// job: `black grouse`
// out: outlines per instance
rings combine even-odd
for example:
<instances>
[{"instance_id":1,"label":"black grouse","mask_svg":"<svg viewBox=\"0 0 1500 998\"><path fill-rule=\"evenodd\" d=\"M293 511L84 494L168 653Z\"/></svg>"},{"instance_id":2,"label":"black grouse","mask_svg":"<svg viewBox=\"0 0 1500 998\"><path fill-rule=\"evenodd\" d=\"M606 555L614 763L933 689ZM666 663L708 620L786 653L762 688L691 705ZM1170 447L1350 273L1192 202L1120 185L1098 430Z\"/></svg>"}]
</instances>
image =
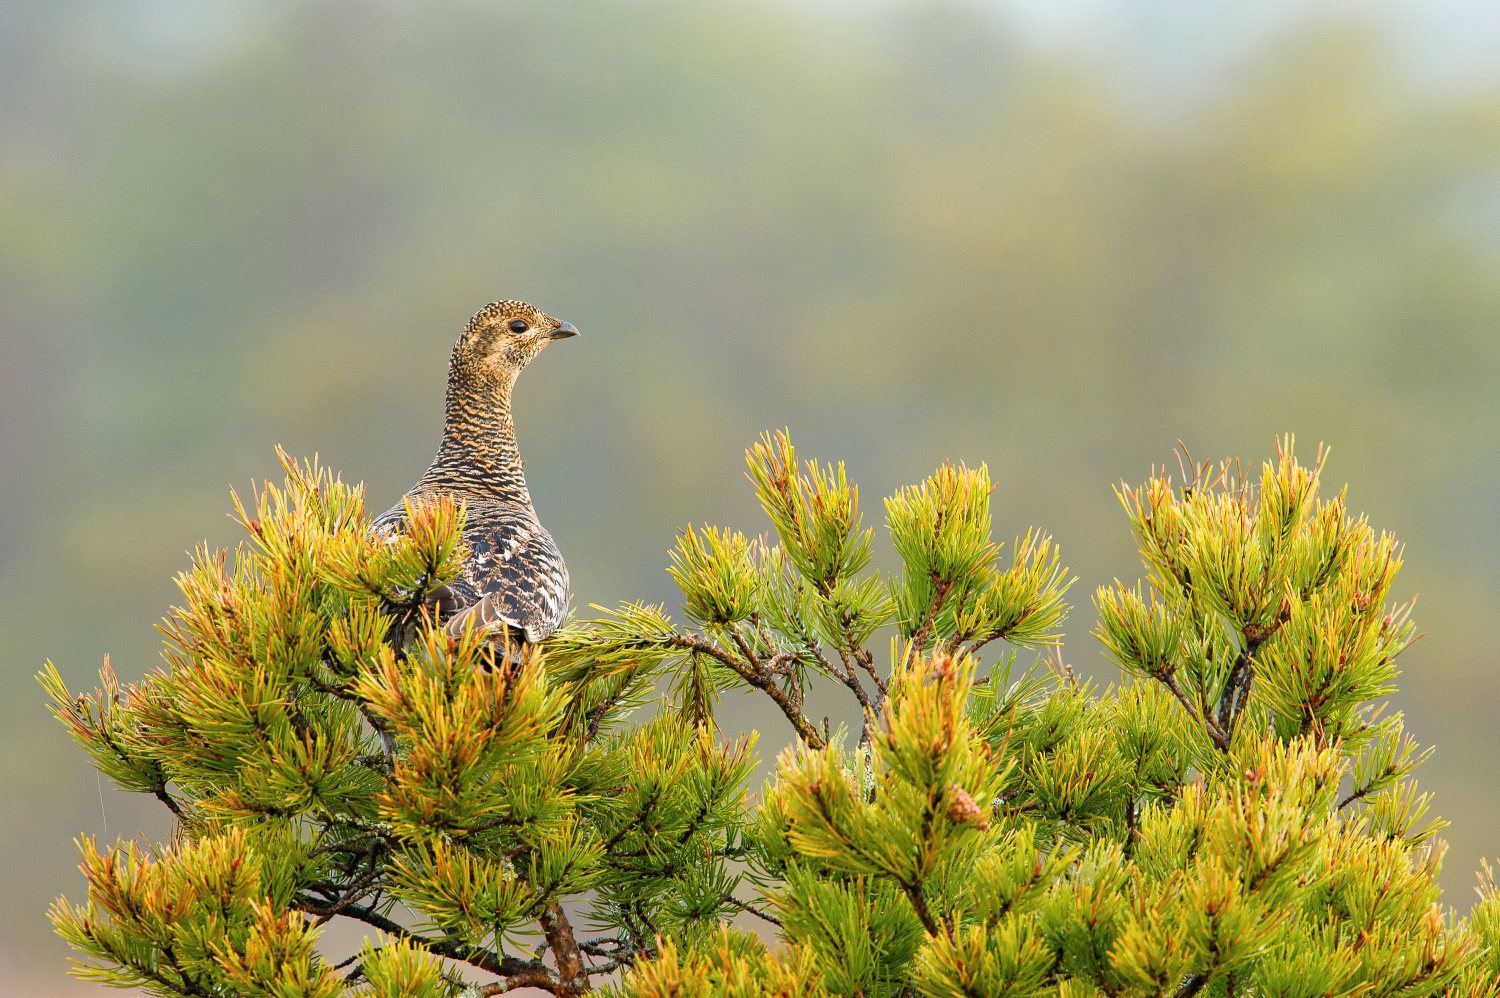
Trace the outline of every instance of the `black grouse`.
<instances>
[{"instance_id":1,"label":"black grouse","mask_svg":"<svg viewBox=\"0 0 1500 998\"><path fill-rule=\"evenodd\" d=\"M507 631L531 644L544 640L566 620L570 593L567 570L556 543L538 519L526 485L511 413L512 391L520 371L551 341L577 335L574 325L554 319L526 302L507 300L487 304L469 322L452 351L446 394L444 431L436 459L405 496L416 506L446 494L464 505L468 513L462 539L473 550L460 576L434 596L446 631L457 638L470 626L482 631ZM391 538L402 530L406 516L405 499L371 523L374 535Z\"/></svg>"}]
</instances>

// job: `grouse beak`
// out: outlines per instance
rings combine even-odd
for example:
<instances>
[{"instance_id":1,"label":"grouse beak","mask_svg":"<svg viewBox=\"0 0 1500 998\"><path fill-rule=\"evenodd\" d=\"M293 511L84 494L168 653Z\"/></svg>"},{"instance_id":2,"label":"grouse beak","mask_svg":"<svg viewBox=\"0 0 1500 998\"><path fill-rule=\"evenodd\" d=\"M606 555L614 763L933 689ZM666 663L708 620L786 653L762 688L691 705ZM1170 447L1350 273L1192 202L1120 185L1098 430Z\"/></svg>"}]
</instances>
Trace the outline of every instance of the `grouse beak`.
<instances>
[{"instance_id":1,"label":"grouse beak","mask_svg":"<svg viewBox=\"0 0 1500 998\"><path fill-rule=\"evenodd\" d=\"M564 321L547 336L549 341L580 335L578 329L569 322Z\"/></svg>"}]
</instances>

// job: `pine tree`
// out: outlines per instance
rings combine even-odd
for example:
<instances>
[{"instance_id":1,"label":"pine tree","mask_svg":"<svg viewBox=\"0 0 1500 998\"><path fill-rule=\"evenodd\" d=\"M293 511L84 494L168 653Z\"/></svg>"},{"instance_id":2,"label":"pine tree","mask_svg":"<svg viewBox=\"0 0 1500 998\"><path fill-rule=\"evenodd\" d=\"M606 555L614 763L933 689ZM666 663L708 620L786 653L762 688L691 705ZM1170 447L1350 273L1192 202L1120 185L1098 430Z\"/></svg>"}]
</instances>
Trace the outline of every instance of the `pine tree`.
<instances>
[{"instance_id":1,"label":"pine tree","mask_svg":"<svg viewBox=\"0 0 1500 998\"><path fill-rule=\"evenodd\" d=\"M99 692L74 698L50 664L40 678L75 738L121 789L156 795L177 819L172 839L151 849L81 840L87 903L54 905L56 928L82 954L78 976L159 995L487 996L526 986L572 996L603 986L619 996L1052 996L1488 996L1500 994L1500 894L1486 869L1473 913L1460 921L1438 900L1443 828L1413 776L1428 755L1384 705L1416 626L1392 594L1402 549L1319 488L1324 455L1304 467L1287 437L1253 483L1237 465L1194 465L1118 490L1147 571L1143 581L1099 590L1097 636L1123 675L1108 691L1077 678L1060 653L1070 578L1050 537L1032 530L1005 550L992 539L988 469L949 465L885 501L887 526L901 566L894 578L869 570L873 541L843 467L799 462L786 434L753 445L748 471L775 537L687 527L670 555L688 626L676 626L661 607L632 602L565 628L538 649L446 636L425 613L426 596L457 573L462 510L443 504L411 510L409 533L391 546L369 539L361 492L316 466L285 459L286 481L234 506L251 540L231 555L201 549L179 581L184 601L164 622L167 667L122 687L106 664ZM765 693L790 723L774 778L752 797L753 738L725 739L714 722L721 695L737 688ZM814 722L803 705L815 680L846 687L865 718L857 733ZM342 963L319 952L320 928L337 917L369 928L366 947Z\"/></svg>"}]
</instances>

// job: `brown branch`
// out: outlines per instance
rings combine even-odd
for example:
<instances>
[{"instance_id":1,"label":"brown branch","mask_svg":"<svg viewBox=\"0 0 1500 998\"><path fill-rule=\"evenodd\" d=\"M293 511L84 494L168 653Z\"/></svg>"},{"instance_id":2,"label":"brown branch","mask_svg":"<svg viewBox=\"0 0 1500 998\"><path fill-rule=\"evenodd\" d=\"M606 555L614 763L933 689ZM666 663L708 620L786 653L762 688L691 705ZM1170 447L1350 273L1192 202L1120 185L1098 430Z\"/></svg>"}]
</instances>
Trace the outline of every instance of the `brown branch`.
<instances>
[{"instance_id":1,"label":"brown branch","mask_svg":"<svg viewBox=\"0 0 1500 998\"><path fill-rule=\"evenodd\" d=\"M883 700L887 692L887 683L883 681L874 667L872 659L867 650L858 646L850 637L850 651L856 663L870 675L879 693L876 706L878 707Z\"/></svg>"},{"instance_id":2,"label":"brown branch","mask_svg":"<svg viewBox=\"0 0 1500 998\"><path fill-rule=\"evenodd\" d=\"M947 597L953 586L953 582L938 582L934 579L936 587L934 598L923 623L908 642L907 655L909 661L911 655L922 650L931 634L938 616Z\"/></svg>"},{"instance_id":3,"label":"brown branch","mask_svg":"<svg viewBox=\"0 0 1500 998\"><path fill-rule=\"evenodd\" d=\"M614 835L602 845L603 853L610 853L617 844L646 818L659 802L661 789L658 787L644 803L639 813L639 817L632 821L623 823Z\"/></svg>"},{"instance_id":4,"label":"brown branch","mask_svg":"<svg viewBox=\"0 0 1500 998\"><path fill-rule=\"evenodd\" d=\"M322 925L335 916L340 914L364 896L381 888L376 882L383 873L384 869L372 869L342 893L338 899L326 905L320 905L308 899L299 899L293 903L292 908L318 916L317 924Z\"/></svg>"},{"instance_id":5,"label":"brown branch","mask_svg":"<svg viewBox=\"0 0 1500 998\"><path fill-rule=\"evenodd\" d=\"M750 913L778 927L782 926L782 921L776 916L748 902L742 901L730 895L724 900L739 910Z\"/></svg>"},{"instance_id":6,"label":"brown branch","mask_svg":"<svg viewBox=\"0 0 1500 998\"><path fill-rule=\"evenodd\" d=\"M637 662L624 676L616 691L605 698L589 715L590 721L588 729L585 735L585 743L592 741L597 735L603 719L609 708L613 706L623 697L625 692L643 667Z\"/></svg>"},{"instance_id":7,"label":"brown branch","mask_svg":"<svg viewBox=\"0 0 1500 998\"><path fill-rule=\"evenodd\" d=\"M1352 790L1350 794L1337 804L1337 809L1342 810L1350 804L1365 797L1369 794L1376 791L1377 784L1394 776L1399 772L1399 767L1393 764L1384 768L1381 773L1364 786Z\"/></svg>"},{"instance_id":8,"label":"brown branch","mask_svg":"<svg viewBox=\"0 0 1500 998\"><path fill-rule=\"evenodd\" d=\"M557 986L552 992L562 998L571 998L590 990L588 978L572 929L560 904L553 902L544 906L538 918L547 942L552 951L556 966Z\"/></svg>"},{"instance_id":9,"label":"brown branch","mask_svg":"<svg viewBox=\"0 0 1500 998\"><path fill-rule=\"evenodd\" d=\"M608 709L612 704L615 698L610 696L598 706L590 715L590 723L585 735L585 743L590 742L597 736L602 720Z\"/></svg>"},{"instance_id":10,"label":"brown branch","mask_svg":"<svg viewBox=\"0 0 1500 998\"><path fill-rule=\"evenodd\" d=\"M390 727L384 721L379 719L370 709L368 703L360 702L359 707L360 713L375 732L381 737L383 755L388 761L394 758L397 744L395 735L391 733Z\"/></svg>"},{"instance_id":11,"label":"brown branch","mask_svg":"<svg viewBox=\"0 0 1500 998\"><path fill-rule=\"evenodd\" d=\"M1236 656L1217 705L1217 720L1223 739L1220 747L1227 752L1228 742L1232 740L1235 724L1247 701L1254 677L1253 658L1259 644L1250 641Z\"/></svg>"},{"instance_id":12,"label":"brown branch","mask_svg":"<svg viewBox=\"0 0 1500 998\"><path fill-rule=\"evenodd\" d=\"M688 649L708 655L728 667L752 686L765 692L782 711L802 738L811 748L818 749L825 747L825 743L810 720L804 716L791 697L778 687L770 674L752 670L748 664L734 657L718 646L696 635L683 635L679 634L663 639L671 646Z\"/></svg>"},{"instance_id":13,"label":"brown branch","mask_svg":"<svg viewBox=\"0 0 1500 998\"><path fill-rule=\"evenodd\" d=\"M612 858L621 859L643 858L651 854L652 850L642 850L625 853L610 852L611 847L619 842L627 832L636 828L645 818L650 809L658 803L658 799L653 796L647 807L636 821L628 823L606 844L605 850ZM714 805L718 803L718 796L713 796L709 801L701 805L698 812L678 838L675 846L680 849L700 828L711 812ZM716 782L714 789L716 793L722 793L723 789Z\"/></svg>"},{"instance_id":14,"label":"brown branch","mask_svg":"<svg viewBox=\"0 0 1500 998\"><path fill-rule=\"evenodd\" d=\"M212 994L201 986L201 974L191 978L180 965L171 947L167 946L161 950L170 967L179 976L180 984L174 984L153 970L149 970L134 963L126 964L139 973L165 986L173 989L184 995L208 998ZM91 937L97 941L97 937Z\"/></svg>"},{"instance_id":15,"label":"brown branch","mask_svg":"<svg viewBox=\"0 0 1500 998\"><path fill-rule=\"evenodd\" d=\"M765 646L771 649L773 657L780 654L779 649L765 626L759 613L752 613L749 618L751 622Z\"/></svg>"},{"instance_id":16,"label":"brown branch","mask_svg":"<svg viewBox=\"0 0 1500 998\"><path fill-rule=\"evenodd\" d=\"M942 934L942 929L932 914L930 910L920 883L915 883L909 885L903 884L903 888L909 900L929 935L936 937Z\"/></svg>"},{"instance_id":17,"label":"brown branch","mask_svg":"<svg viewBox=\"0 0 1500 998\"><path fill-rule=\"evenodd\" d=\"M1255 657L1258 651L1291 618L1291 605L1285 601L1274 619L1267 625L1247 626L1243 636L1244 644L1234 661L1217 706L1218 724L1222 738L1220 748L1227 752L1239 719L1247 707L1255 676Z\"/></svg>"},{"instance_id":18,"label":"brown branch","mask_svg":"<svg viewBox=\"0 0 1500 998\"><path fill-rule=\"evenodd\" d=\"M608 974L618 970L632 966L640 953L627 938L614 937L578 943L579 950L584 954L604 960L604 963L587 967L586 974L590 976Z\"/></svg>"},{"instance_id":19,"label":"brown branch","mask_svg":"<svg viewBox=\"0 0 1500 998\"><path fill-rule=\"evenodd\" d=\"M763 667L767 673L785 677L795 675L792 667L801 657L798 653L792 652L778 652L766 661Z\"/></svg>"},{"instance_id":20,"label":"brown branch","mask_svg":"<svg viewBox=\"0 0 1500 998\"><path fill-rule=\"evenodd\" d=\"M629 952L629 942L616 937L610 937L589 941L583 941L578 944L581 952L597 957L613 959L622 953ZM607 950L606 945L614 947Z\"/></svg>"},{"instance_id":21,"label":"brown branch","mask_svg":"<svg viewBox=\"0 0 1500 998\"><path fill-rule=\"evenodd\" d=\"M167 790L168 779L160 762L153 761L149 763L155 777L152 789L154 794L180 821L183 817L183 811ZM89 730L97 734L107 748L111 750L117 758L132 768L138 767L142 762L135 759L118 744L107 728L101 727L89 729L80 722L69 721L74 730ZM101 696L100 715L100 725L104 723L102 700L105 691L99 691ZM78 710L69 710L70 717L78 717ZM108 655L104 667L108 670ZM118 685L112 688L118 691Z\"/></svg>"},{"instance_id":22,"label":"brown branch","mask_svg":"<svg viewBox=\"0 0 1500 998\"><path fill-rule=\"evenodd\" d=\"M1201 714L1197 706L1190 701L1177 681L1173 670L1165 669L1160 672L1152 674L1173 693L1192 719L1213 726L1212 719Z\"/></svg>"},{"instance_id":23,"label":"brown branch","mask_svg":"<svg viewBox=\"0 0 1500 998\"><path fill-rule=\"evenodd\" d=\"M333 852L353 852L348 847L358 844L362 845L372 837L383 837L383 833L374 830L361 832L351 837L326 844L315 849L308 853L309 858Z\"/></svg>"},{"instance_id":24,"label":"brown branch","mask_svg":"<svg viewBox=\"0 0 1500 998\"><path fill-rule=\"evenodd\" d=\"M817 661L828 675L834 676L838 675L838 671L823 652L821 644L810 632L799 619L790 618L789 622L797 628L797 635L801 640L805 648Z\"/></svg>"},{"instance_id":25,"label":"brown branch","mask_svg":"<svg viewBox=\"0 0 1500 998\"><path fill-rule=\"evenodd\" d=\"M416 934L406 927L371 908L350 904L339 913L343 916L360 921L398 938L410 941L439 956L451 958L497 975L514 980L538 972L551 973L538 961L525 961L509 956L497 956L494 952L451 940L435 940ZM556 982L549 983L529 982L524 986L538 986L551 991Z\"/></svg>"},{"instance_id":26,"label":"brown branch","mask_svg":"<svg viewBox=\"0 0 1500 998\"><path fill-rule=\"evenodd\" d=\"M1149 674L1165 685L1173 693L1192 719L1203 724L1205 730L1218 749L1228 752L1231 738L1209 713L1200 711L1189 699L1177 681L1174 670L1167 667L1158 672Z\"/></svg>"},{"instance_id":27,"label":"brown branch","mask_svg":"<svg viewBox=\"0 0 1500 998\"><path fill-rule=\"evenodd\" d=\"M800 636L806 648L818 661L829 674L833 674L837 671L823 652L820 642L804 627L797 621Z\"/></svg>"},{"instance_id":28,"label":"brown branch","mask_svg":"<svg viewBox=\"0 0 1500 998\"><path fill-rule=\"evenodd\" d=\"M520 988L531 987L549 991L560 996L566 992L558 990L558 985L551 972L544 966L537 967L507 976L503 981L491 983L482 987L477 994L487 998Z\"/></svg>"},{"instance_id":29,"label":"brown branch","mask_svg":"<svg viewBox=\"0 0 1500 998\"><path fill-rule=\"evenodd\" d=\"M165 780L153 787L153 792L156 797L169 808L169 809L179 820L183 818L183 812L181 808L167 790Z\"/></svg>"},{"instance_id":30,"label":"brown branch","mask_svg":"<svg viewBox=\"0 0 1500 998\"><path fill-rule=\"evenodd\" d=\"M764 669L759 659L741 634L735 629L730 629L730 633L741 653L754 672L761 673Z\"/></svg>"},{"instance_id":31,"label":"brown branch","mask_svg":"<svg viewBox=\"0 0 1500 998\"><path fill-rule=\"evenodd\" d=\"M844 667L844 672L840 673L836 671L835 675L854 693L866 715L872 708L872 704L855 671L855 666L844 648L836 648Z\"/></svg>"},{"instance_id":32,"label":"brown branch","mask_svg":"<svg viewBox=\"0 0 1500 998\"><path fill-rule=\"evenodd\" d=\"M967 650L967 654L972 655L976 653L986 645L996 640L1006 639L1033 613L1027 612L1007 626L994 629L986 635L976 636Z\"/></svg>"},{"instance_id":33,"label":"brown branch","mask_svg":"<svg viewBox=\"0 0 1500 998\"><path fill-rule=\"evenodd\" d=\"M210 993L201 986L201 973L190 979L187 973L181 966L171 946L163 946L162 952L174 972L178 974L181 981L181 987L167 984L181 993L187 995L208 997ZM148 976L156 977L152 974Z\"/></svg>"},{"instance_id":34,"label":"brown branch","mask_svg":"<svg viewBox=\"0 0 1500 998\"><path fill-rule=\"evenodd\" d=\"M169 947L163 948L163 954L167 956L172 968L178 975L180 983L172 982L155 969L155 960L150 967L144 965L135 957L125 952L121 952L108 940L99 936L85 923L83 930L85 937L116 963L132 971L143 978L153 981L165 988L172 990L184 995L208 995L193 981L188 979L171 956Z\"/></svg>"},{"instance_id":35,"label":"brown branch","mask_svg":"<svg viewBox=\"0 0 1500 998\"><path fill-rule=\"evenodd\" d=\"M466 828L451 828L452 833L457 836L468 837L499 827L509 826L520 827L536 823L536 818L524 819L519 819L509 816L503 816L484 821Z\"/></svg>"}]
</instances>

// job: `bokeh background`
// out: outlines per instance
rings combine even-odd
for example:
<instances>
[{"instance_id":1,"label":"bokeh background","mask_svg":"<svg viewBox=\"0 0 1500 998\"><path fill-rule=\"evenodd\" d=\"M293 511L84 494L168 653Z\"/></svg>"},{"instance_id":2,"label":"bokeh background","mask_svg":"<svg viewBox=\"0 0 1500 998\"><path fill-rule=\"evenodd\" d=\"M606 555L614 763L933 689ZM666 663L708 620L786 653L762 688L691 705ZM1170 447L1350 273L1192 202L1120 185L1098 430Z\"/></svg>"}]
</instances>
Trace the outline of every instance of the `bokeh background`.
<instances>
[{"instance_id":1,"label":"bokeh background","mask_svg":"<svg viewBox=\"0 0 1500 998\"><path fill-rule=\"evenodd\" d=\"M1140 572L1111 483L1140 480L1183 439L1196 457L1265 459L1288 430L1304 456L1329 443L1328 484L1409 544L1400 587L1427 634L1406 656L1399 705L1436 753L1422 780L1451 826L1445 899L1462 913L1481 857L1500 855L1500 677L1496 676L1500 533L1500 12L1483 2L1194 0L898 2L705 0L278 2L4 0L0 5L0 904L0 995L95 993L62 979L66 954L42 915L55 893L80 894L72 836L164 833L159 807L104 787L44 708L32 675L50 657L72 685L89 687L106 653L126 680L158 664L158 621L194 543L235 544L227 491L276 472L273 445L322 458L385 507L423 470L437 442L448 349L466 317L491 298L524 297L584 330L528 369L518 390L518 424L536 502L569 560L579 609L624 598L676 601L662 565L675 528L690 521L766 529L743 477L742 449L762 430L789 426L804 455L846 460L878 528L881 497L949 458L987 462L998 483L996 533L1007 538L1033 524L1053 532L1078 576L1066 657L1105 685L1117 678L1091 637L1093 588ZM761 726L766 758L787 741L786 726L751 700L731 698L725 723Z\"/></svg>"}]
</instances>

